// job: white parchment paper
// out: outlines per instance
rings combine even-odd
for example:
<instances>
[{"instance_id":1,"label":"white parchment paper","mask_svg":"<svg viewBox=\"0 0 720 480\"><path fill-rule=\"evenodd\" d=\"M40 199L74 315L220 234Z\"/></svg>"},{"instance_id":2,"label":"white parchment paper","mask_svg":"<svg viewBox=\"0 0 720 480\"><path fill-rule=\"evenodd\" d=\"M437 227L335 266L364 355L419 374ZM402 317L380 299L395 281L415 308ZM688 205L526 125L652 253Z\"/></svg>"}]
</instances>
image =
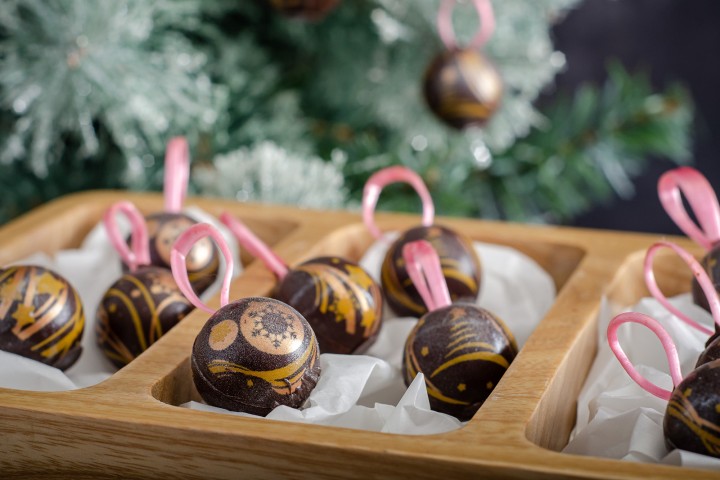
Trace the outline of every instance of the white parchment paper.
<instances>
[{"instance_id":1,"label":"white parchment paper","mask_svg":"<svg viewBox=\"0 0 720 480\"><path fill-rule=\"evenodd\" d=\"M386 305L384 322L377 340L365 355L348 355L320 354L322 372L319 381L302 410L279 406L265 418L337 426L397 434L429 434L446 432L460 427L462 423L451 416L430 410L429 400L421 373L407 388L402 378L401 365L405 339L417 322L417 318L395 318ZM552 304L556 293L552 278L531 259L514 249L496 245L476 243L475 248L480 256L483 268L481 290L477 303L500 317L514 333L520 347ZM380 265L390 243L386 240L377 242L368 249L360 264L379 282ZM229 411L196 402L187 402L183 407L250 417L254 415Z\"/></svg>"},{"instance_id":2,"label":"white parchment paper","mask_svg":"<svg viewBox=\"0 0 720 480\"><path fill-rule=\"evenodd\" d=\"M635 461L720 470L720 459L680 450L668 451L665 446L662 426L667 403L642 389L623 370L607 344L607 327L612 317L610 306L604 301L598 321L598 353L578 399L577 422L568 444L563 451L569 453ZM659 340L645 327L634 324L625 324L618 330L618 337L625 352L646 378L664 388L673 389L667 362ZM653 298L645 298L627 310L649 315L660 322L676 343L683 375L692 371L708 337L691 328L668 312ZM698 322L712 328L713 321L709 313L692 303L690 293L671 298L672 304Z\"/></svg>"},{"instance_id":3,"label":"white parchment paper","mask_svg":"<svg viewBox=\"0 0 720 480\"><path fill-rule=\"evenodd\" d=\"M78 249L62 250L51 256L40 253L19 261L14 264L37 265L51 269L67 279L79 293L83 304L86 320L82 341L83 351L78 361L65 372L32 360L0 350L0 387L38 391L59 391L85 387L99 383L117 370L97 346L95 332L95 313L104 293L122 274L119 255L112 247L102 224L98 224L91 231ZM195 207L189 207L183 211L200 222L210 223L220 229L232 251L236 268L234 274L238 275L242 270L237 243L229 231L209 214ZM219 290L226 263L222 258L220 276L203 295L204 300L211 297ZM122 216L117 218L122 234L129 234L129 225Z\"/></svg>"}]
</instances>

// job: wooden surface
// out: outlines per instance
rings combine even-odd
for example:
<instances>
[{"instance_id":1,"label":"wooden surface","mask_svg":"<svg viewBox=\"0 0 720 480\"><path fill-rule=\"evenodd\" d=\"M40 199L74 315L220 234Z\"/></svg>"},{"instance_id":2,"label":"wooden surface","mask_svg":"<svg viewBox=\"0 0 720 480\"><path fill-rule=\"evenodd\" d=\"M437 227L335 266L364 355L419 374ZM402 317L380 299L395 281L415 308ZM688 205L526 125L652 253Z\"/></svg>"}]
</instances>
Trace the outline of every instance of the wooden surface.
<instances>
[{"instance_id":1,"label":"wooden surface","mask_svg":"<svg viewBox=\"0 0 720 480\"><path fill-rule=\"evenodd\" d=\"M640 272L644 251L658 236L442 218L438 223L460 230L476 240L512 246L533 258L552 276L559 290L556 301L484 405L465 427L449 433L426 436L395 435L215 414L176 407L194 396L188 358L194 338L208 316L197 309L136 360L104 382L93 387L67 392L30 392L0 389L0 478L209 478L464 478L468 477L511 478L696 478L716 477L710 472L561 454L575 420L576 398L595 354L597 339L595 323L602 295L619 305L630 305L646 293ZM321 212L192 198L189 202L215 215L226 209L243 219L291 265L318 254L336 254L357 260L373 241L357 215L344 212ZM71 196L49 204L0 229L0 266L40 250L49 252L78 245L109 204L122 198L131 199L146 213L162 209L162 199L158 195L108 192L92 192ZM269 294L275 277L258 263L251 263L233 285L230 298ZM668 255L657 258L659 284L669 296L689 289L689 273ZM400 229L418 224L418 216L378 214L380 229ZM695 253L701 253L688 240L672 239Z\"/></svg>"}]
</instances>

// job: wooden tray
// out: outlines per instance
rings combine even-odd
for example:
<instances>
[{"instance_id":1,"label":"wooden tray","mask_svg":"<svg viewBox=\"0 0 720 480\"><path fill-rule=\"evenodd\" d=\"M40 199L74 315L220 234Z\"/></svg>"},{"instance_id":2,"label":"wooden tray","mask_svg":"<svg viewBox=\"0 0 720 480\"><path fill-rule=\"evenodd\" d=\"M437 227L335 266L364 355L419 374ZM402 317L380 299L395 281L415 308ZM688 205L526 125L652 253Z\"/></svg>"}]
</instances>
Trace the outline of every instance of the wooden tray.
<instances>
[{"instance_id":1,"label":"wooden tray","mask_svg":"<svg viewBox=\"0 0 720 480\"><path fill-rule=\"evenodd\" d=\"M630 305L646 294L641 272L644 250L659 236L443 218L438 222L462 231L476 240L512 246L536 260L553 278L559 291L556 301L482 408L464 428L444 434L424 436L396 435L224 415L176 407L194 395L188 359L195 336L208 316L198 309L132 363L99 385L74 391L50 393L0 389L0 478L47 478L109 477L132 478L360 478L465 478L470 476L500 478L702 478L715 476L710 472L561 454L575 420L576 398L596 352L596 319L602 295L619 305ZM373 241L356 214L302 210L205 199L192 199L188 201L215 215L226 209L241 218L291 264L319 254L338 254L357 260ZM89 192L54 201L0 228L0 266L40 250L48 252L77 246L110 203L128 197L146 213L163 209L160 195L111 192ZM233 284L231 298L268 294L274 282L274 276L256 261ZM689 290L689 270L668 254L657 259L659 284L668 295ZM377 222L382 229L401 229L419 224L418 216L379 213ZM701 253L689 240L672 238L690 251Z\"/></svg>"}]
</instances>

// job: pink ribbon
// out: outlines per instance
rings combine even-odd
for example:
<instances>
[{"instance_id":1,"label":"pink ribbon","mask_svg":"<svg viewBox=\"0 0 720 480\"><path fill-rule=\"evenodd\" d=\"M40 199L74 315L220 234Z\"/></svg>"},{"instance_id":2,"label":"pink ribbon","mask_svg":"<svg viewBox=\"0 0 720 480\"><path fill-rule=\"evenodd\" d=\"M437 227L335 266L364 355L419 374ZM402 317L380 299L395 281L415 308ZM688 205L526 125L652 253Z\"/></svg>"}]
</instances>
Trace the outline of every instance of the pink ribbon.
<instances>
[{"instance_id":1,"label":"pink ribbon","mask_svg":"<svg viewBox=\"0 0 720 480\"><path fill-rule=\"evenodd\" d=\"M422 225L427 227L432 225L434 220L434 205L428 189L420 176L412 170L402 166L393 166L381 170L372 175L367 181L364 187L362 203L362 214L364 222L371 234L377 239L382 238L382 233L374 222L374 213L380 194L385 186L398 182L403 182L411 185L420 197L422 201L423 211L423 216Z\"/></svg>"},{"instance_id":2,"label":"pink ribbon","mask_svg":"<svg viewBox=\"0 0 720 480\"><path fill-rule=\"evenodd\" d=\"M440 259L437 253L430 243L424 240L418 240L404 245L402 253L409 276L422 298L429 311L433 311L451 305L451 300L446 281L443 275Z\"/></svg>"},{"instance_id":3,"label":"pink ribbon","mask_svg":"<svg viewBox=\"0 0 720 480\"><path fill-rule=\"evenodd\" d=\"M186 257L196 242L205 237L210 237L215 241L226 261L226 270L224 275L220 292L220 306L223 307L229 303L229 293L234 265L232 254L221 233L208 223L199 223L190 227L177 238L171 252L171 269L175 280L181 291L190 302L197 307L211 314L215 312L204 304L195 293L190 283L186 266Z\"/></svg>"},{"instance_id":4,"label":"pink ribbon","mask_svg":"<svg viewBox=\"0 0 720 480\"><path fill-rule=\"evenodd\" d=\"M189 147L187 141L184 137L174 137L169 141L166 149L164 179L164 189L165 211L169 213L180 213L187 191L189 176Z\"/></svg>"},{"instance_id":5,"label":"pink ribbon","mask_svg":"<svg viewBox=\"0 0 720 480\"><path fill-rule=\"evenodd\" d=\"M480 20L480 27L477 32L468 45L469 48L480 49L487 42L494 32L495 26L495 19L493 9L490 0L472 0ZM437 23L438 33L442 41L448 50L453 50L458 48L457 41L452 23L452 10L456 3L456 0L442 0L439 7L437 18Z\"/></svg>"},{"instance_id":6,"label":"pink ribbon","mask_svg":"<svg viewBox=\"0 0 720 480\"><path fill-rule=\"evenodd\" d=\"M637 323L645 326L655 333L662 345L666 355L674 388L683 380L676 347L670 336L665 330L654 318L638 313L630 312L621 314L612 319L608 327L607 336L609 346L624 369L635 382L648 392L664 400L669 400L672 392L659 387L648 380L637 371L621 347L617 335L618 328L625 323Z\"/></svg>"},{"instance_id":7,"label":"pink ribbon","mask_svg":"<svg viewBox=\"0 0 720 480\"><path fill-rule=\"evenodd\" d=\"M260 239L253 233L239 220L235 218L227 212L223 212L220 217L221 222L226 225L236 237L241 246L246 249L254 256L259 259L281 280L288 274L288 268L284 261L276 254Z\"/></svg>"},{"instance_id":8,"label":"pink ribbon","mask_svg":"<svg viewBox=\"0 0 720 480\"><path fill-rule=\"evenodd\" d=\"M708 251L720 240L720 208L716 194L707 179L698 171L690 167L680 167L669 171L662 175L658 183L658 192L661 203L666 211L680 229L693 240ZM690 217L683 204L681 193L685 196L700 226L696 225Z\"/></svg>"},{"instance_id":9,"label":"pink ribbon","mask_svg":"<svg viewBox=\"0 0 720 480\"><path fill-rule=\"evenodd\" d=\"M661 241L651 246L648 250L645 258L644 267L644 275L646 284L653 297L670 312L684 322L694 328L708 335L712 335L714 331L696 322L681 312L669 302L666 296L662 293L657 284L653 270L653 261L657 252L662 248L666 247L675 251L691 269L708 300L713 318L716 324L720 325L720 299L713 283L708 276L704 268L694 259L692 255L674 243L666 241Z\"/></svg>"},{"instance_id":10,"label":"pink ribbon","mask_svg":"<svg viewBox=\"0 0 720 480\"><path fill-rule=\"evenodd\" d=\"M144 217L134 205L128 201L120 201L110 206L106 211L103 217L103 222L111 243L129 269L133 272L140 266L150 264L149 240L148 233ZM129 248L123 236L120 232L116 220L117 213L122 213L128 218L131 224L131 247Z\"/></svg>"}]
</instances>

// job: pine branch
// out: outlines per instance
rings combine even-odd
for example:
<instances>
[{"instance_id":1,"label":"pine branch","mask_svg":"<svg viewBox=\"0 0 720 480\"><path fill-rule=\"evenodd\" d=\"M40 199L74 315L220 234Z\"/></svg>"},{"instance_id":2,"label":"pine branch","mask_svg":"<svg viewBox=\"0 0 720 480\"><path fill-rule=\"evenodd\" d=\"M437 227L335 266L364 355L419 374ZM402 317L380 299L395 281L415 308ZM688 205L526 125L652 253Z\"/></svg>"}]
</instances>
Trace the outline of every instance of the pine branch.
<instances>
[{"instance_id":1,"label":"pine branch","mask_svg":"<svg viewBox=\"0 0 720 480\"><path fill-rule=\"evenodd\" d=\"M484 130L464 133L445 128L426 110L418 88L424 67L441 47L434 27L438 0L344 2L322 22L297 22L281 16L265 2L226 2L222 0L97 0L90 9L85 0L4 0L0 5L0 177L5 199L0 209L0 221L51 198L80 189L110 187L158 190L165 142L173 134L189 136L196 161L218 163L206 172L219 172L223 192L214 192L212 182L196 182L201 193L261 192L262 200L289 201L285 194L233 175L229 158L249 163L267 158L261 178L286 178L287 170L262 143L274 144L298 173L303 161L320 172L320 157L330 164L325 176L333 190L323 191L334 205L346 198L346 188L357 199L365 179L376 169L401 163L421 172L433 190L439 213L521 220L558 221L575 215L599 200L632 193L631 179L642 169L648 156L663 155L678 161L687 157L691 107L681 88L654 95L646 82L615 67L605 88L584 88L571 100L561 100L540 115L532 102L564 64L564 57L553 49L549 34L550 23L579 0L494 0L498 29L485 49L500 69L506 85L503 107ZM417 199L406 188L389 188L382 200L386 208L417 211ZM460 11L454 16L458 39L468 39L477 28L477 19ZM341 183L336 174L341 168L346 178ZM331 159L346 158L344 165Z\"/></svg>"},{"instance_id":2,"label":"pine branch","mask_svg":"<svg viewBox=\"0 0 720 480\"><path fill-rule=\"evenodd\" d=\"M422 171L432 190L440 212L449 215L477 216L485 218L502 218L519 221L559 222L580 214L600 201L607 201L615 196L628 197L634 193L632 180L653 157L665 157L677 163L687 162L690 157L690 129L693 113L690 97L684 89L675 84L660 94L654 93L644 75L629 75L619 64L610 64L608 81L601 88L586 86L578 90L572 99L560 98L545 110L545 128L537 128L506 151L495 155L488 169L466 169L448 163L447 158L458 154L448 151L448 156L404 161L395 157L394 163L424 163ZM417 204L411 191L407 191L384 206L416 210Z\"/></svg>"}]
</instances>

